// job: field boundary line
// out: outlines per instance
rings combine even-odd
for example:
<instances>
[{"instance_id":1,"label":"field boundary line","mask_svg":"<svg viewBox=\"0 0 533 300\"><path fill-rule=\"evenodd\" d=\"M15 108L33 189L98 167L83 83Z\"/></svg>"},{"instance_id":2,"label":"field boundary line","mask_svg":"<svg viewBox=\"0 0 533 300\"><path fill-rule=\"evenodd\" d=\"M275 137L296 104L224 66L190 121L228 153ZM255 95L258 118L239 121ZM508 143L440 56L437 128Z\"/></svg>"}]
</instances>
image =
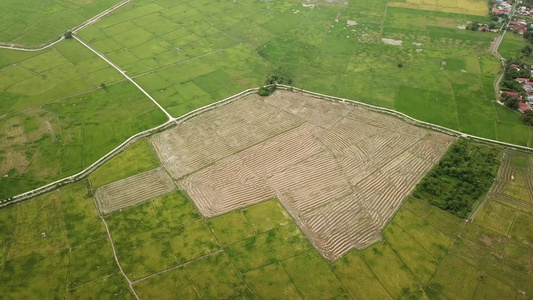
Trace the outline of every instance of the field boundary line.
<instances>
[{"instance_id":1,"label":"field boundary line","mask_svg":"<svg viewBox=\"0 0 533 300\"><path fill-rule=\"evenodd\" d=\"M99 167L112 158L117 155L139 140L152 134L162 131L179 124L195 116L216 108L227 104L246 96L257 93L260 88L252 88L205 106L198 108L179 117L169 120L163 124L136 134L132 136L88 167L78 173L62 179L53 182L40 187L6 199L1 199L0 208L16 203L27 200L52 191L64 185L82 180L89 175Z\"/></svg>"},{"instance_id":2,"label":"field boundary line","mask_svg":"<svg viewBox=\"0 0 533 300\"><path fill-rule=\"evenodd\" d=\"M34 52L43 50L49 48L65 39L64 35L63 34L58 38L54 38L43 44L36 46L26 46L11 42L0 42L0 48L4 49L8 49L21 51ZM97 22L102 18L128 3L133 0L124 0L120 2L89 19L79 25L78 25L66 31L76 32L84 28Z\"/></svg>"},{"instance_id":3,"label":"field boundary line","mask_svg":"<svg viewBox=\"0 0 533 300\"><path fill-rule=\"evenodd\" d=\"M325 100L336 102L341 102L363 107L372 111L380 112L395 116L412 125L426 128L454 136L468 138L482 142L486 142L515 149L529 152L533 152L533 148L509 143L477 136L465 133L438 125L419 120L400 112L394 110L373 105L354 100L333 96L318 93L290 86L277 84L277 87L284 90L301 93L306 95Z\"/></svg>"},{"instance_id":4,"label":"field boundary line","mask_svg":"<svg viewBox=\"0 0 533 300\"><path fill-rule=\"evenodd\" d=\"M187 261L177 265L157 272L140 278L135 280L131 282L133 285L143 281L145 280L170 271L183 267L191 263L213 255L219 253L224 252L224 250L222 249L218 249L216 250L211 252L194 259Z\"/></svg>"},{"instance_id":5,"label":"field boundary line","mask_svg":"<svg viewBox=\"0 0 533 300\"><path fill-rule=\"evenodd\" d=\"M170 119L165 123L156 127L149 129L132 136L121 144L85 169L76 174L56 181L27 192L3 200L0 204L0 208L4 207L11 204L27 200L54 190L66 184L78 181L86 177L96 169L140 139L183 122L202 113L227 104L239 99L248 95L257 93L260 88L251 88L229 97L199 108L192 111L179 117ZM482 142L508 147L517 150L533 153L533 148L513 144L481 137L464 133L438 125L418 120L403 113L394 110L373 105L354 100L321 94L290 86L284 85L277 85L278 89L304 94L316 98L336 102L342 102L365 108L375 112L384 113L397 117L409 124L429 129L457 137L463 137Z\"/></svg>"},{"instance_id":6,"label":"field boundary line","mask_svg":"<svg viewBox=\"0 0 533 300\"><path fill-rule=\"evenodd\" d=\"M123 270L121 266L119 261L111 234L108 225L103 216L99 214L100 219L101 219L105 226L108 238L110 242L112 249L113 255L119 269L123 276L126 280L128 282L129 288L132 293L137 300L140 300L140 298L136 292L133 287L133 283ZM96 206L96 199L95 201L93 197L93 200L95 203Z\"/></svg>"},{"instance_id":7,"label":"field boundary line","mask_svg":"<svg viewBox=\"0 0 533 300\"><path fill-rule=\"evenodd\" d=\"M111 61L102 54L87 44L75 35L72 35L73 38L79 42L88 49L90 50L118 71L129 81L132 83L144 94L167 116L168 120L173 121L174 119L154 98L139 85L130 77L125 73L127 72L123 70L117 65Z\"/></svg>"}]
</instances>

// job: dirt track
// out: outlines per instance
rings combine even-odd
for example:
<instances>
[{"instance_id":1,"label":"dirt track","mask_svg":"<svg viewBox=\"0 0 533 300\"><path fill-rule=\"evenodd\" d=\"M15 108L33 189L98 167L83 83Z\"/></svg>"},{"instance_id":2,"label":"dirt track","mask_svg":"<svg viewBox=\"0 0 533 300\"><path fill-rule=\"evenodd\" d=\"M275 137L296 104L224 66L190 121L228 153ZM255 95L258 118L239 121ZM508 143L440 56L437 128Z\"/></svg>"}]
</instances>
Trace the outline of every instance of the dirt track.
<instances>
[{"instance_id":1,"label":"dirt track","mask_svg":"<svg viewBox=\"0 0 533 300\"><path fill-rule=\"evenodd\" d=\"M438 161L452 141L452 137L409 125L397 119L346 104L329 102L292 93L279 91L269 97L250 96L189 120L175 128L153 137L152 141L165 167L189 195L203 215L210 217L277 196L317 249L328 259L337 259L353 247L362 248L380 239L380 231L400 206L403 199L426 172Z\"/></svg>"}]
</instances>

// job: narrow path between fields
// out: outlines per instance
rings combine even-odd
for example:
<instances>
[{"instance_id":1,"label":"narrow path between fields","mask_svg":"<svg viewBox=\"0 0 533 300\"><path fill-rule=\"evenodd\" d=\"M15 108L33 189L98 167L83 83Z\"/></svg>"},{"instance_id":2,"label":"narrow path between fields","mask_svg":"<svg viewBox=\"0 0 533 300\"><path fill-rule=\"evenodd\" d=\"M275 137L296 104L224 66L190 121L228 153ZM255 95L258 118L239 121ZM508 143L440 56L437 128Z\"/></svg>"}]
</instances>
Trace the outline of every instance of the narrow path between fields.
<instances>
[{"instance_id":1,"label":"narrow path between fields","mask_svg":"<svg viewBox=\"0 0 533 300\"><path fill-rule=\"evenodd\" d=\"M52 40L46 43L39 46L34 47L21 45L15 43L9 42L0 42L0 48L7 49L15 50L32 52L39 51L46 49L56 44L65 39L63 34L56 40ZM79 25L70 29L71 32L76 32L98 21L105 16L133 0L124 0L119 3L111 7L91 18Z\"/></svg>"},{"instance_id":2,"label":"narrow path between fields","mask_svg":"<svg viewBox=\"0 0 533 300\"><path fill-rule=\"evenodd\" d=\"M133 287L133 283L125 273L122 268L120 264L119 260L117 256L116 251L113 240L106 221L105 220L101 215L100 218L104 224L112 249L114 257L114 258L121 273L128 283L129 287L130 290L137 300L140 300L140 298L136 292Z\"/></svg>"},{"instance_id":3,"label":"narrow path between fields","mask_svg":"<svg viewBox=\"0 0 533 300\"><path fill-rule=\"evenodd\" d=\"M506 60L498 51L499 48L507 31L509 23L507 23L503 29L503 32L497 37L495 41L491 44L490 51L495 57L499 59L502 65L502 69L503 67L504 69ZM503 69L502 72L498 78L494 81L494 88L496 95L498 101L499 98L500 91L499 87L500 83L503 78L504 74ZM516 10L516 4L517 6L516 2L511 9L509 16L509 19L513 19L512 18Z\"/></svg>"},{"instance_id":4,"label":"narrow path between fields","mask_svg":"<svg viewBox=\"0 0 533 300\"><path fill-rule=\"evenodd\" d=\"M86 43L79 38L74 34L73 33L72 37L94 53L101 58L118 71L128 80L132 83L144 94L162 111L163 111L170 121L175 119L147 92L130 77L125 73L127 72L123 70L117 65Z\"/></svg>"}]
</instances>

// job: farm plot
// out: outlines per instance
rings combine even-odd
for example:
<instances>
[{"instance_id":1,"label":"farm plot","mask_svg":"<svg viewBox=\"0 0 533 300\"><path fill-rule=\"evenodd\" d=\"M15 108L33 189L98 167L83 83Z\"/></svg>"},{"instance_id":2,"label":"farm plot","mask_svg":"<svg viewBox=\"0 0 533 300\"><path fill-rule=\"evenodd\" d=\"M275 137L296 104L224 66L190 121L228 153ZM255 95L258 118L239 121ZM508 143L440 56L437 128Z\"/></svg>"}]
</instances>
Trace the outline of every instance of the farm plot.
<instances>
[{"instance_id":1,"label":"farm plot","mask_svg":"<svg viewBox=\"0 0 533 300\"><path fill-rule=\"evenodd\" d=\"M108 214L112 212L126 207L133 206L173 191L176 187L171 178L167 174L164 169L160 167L155 169L132 176L126 178L101 187L96 190L95 198L98 204L100 211L104 214Z\"/></svg>"},{"instance_id":2,"label":"farm plot","mask_svg":"<svg viewBox=\"0 0 533 300\"><path fill-rule=\"evenodd\" d=\"M533 162L531 161L531 157L519 152L507 149L502 160L496 179L487 197L492 199L512 205L526 210L533 211Z\"/></svg>"},{"instance_id":3,"label":"farm plot","mask_svg":"<svg viewBox=\"0 0 533 300\"><path fill-rule=\"evenodd\" d=\"M50 1L2 1L0 4L0 11L4 12L0 17L0 42L13 42L17 44L32 45L39 45L59 36L68 29L80 24L90 18L118 3L120 0L94 0L72 1L52 0Z\"/></svg>"},{"instance_id":4,"label":"farm plot","mask_svg":"<svg viewBox=\"0 0 533 300\"><path fill-rule=\"evenodd\" d=\"M207 112L193 122L187 122L177 127L152 137L152 143L162 162L174 178L180 178L254 144L293 128L302 123L298 118L288 113L279 110L262 102L258 96L254 95L236 103L224 106L212 111Z\"/></svg>"},{"instance_id":5,"label":"farm plot","mask_svg":"<svg viewBox=\"0 0 533 300\"><path fill-rule=\"evenodd\" d=\"M380 231L401 204L402 200L423 175L438 161L452 141L451 137L408 125L394 118L344 104L310 98L289 92L277 92L264 100L255 96L242 99L188 121L151 139L164 165L189 195L203 215L212 217L277 196L289 212L319 251L328 259L337 259L353 247L362 248L380 239ZM185 143L188 136L195 137L193 130L202 136L202 146L194 152L195 143ZM246 123L237 121L229 112L238 113L246 110ZM280 121L273 123L272 115L277 116ZM263 120L270 120L265 126Z\"/></svg>"}]
</instances>

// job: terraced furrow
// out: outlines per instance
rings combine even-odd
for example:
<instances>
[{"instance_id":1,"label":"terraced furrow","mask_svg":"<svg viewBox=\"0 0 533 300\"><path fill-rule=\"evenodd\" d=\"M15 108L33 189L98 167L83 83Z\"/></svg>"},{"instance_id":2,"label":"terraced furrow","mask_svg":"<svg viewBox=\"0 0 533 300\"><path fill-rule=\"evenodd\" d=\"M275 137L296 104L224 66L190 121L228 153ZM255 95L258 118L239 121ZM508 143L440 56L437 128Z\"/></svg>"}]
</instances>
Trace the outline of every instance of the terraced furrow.
<instances>
[{"instance_id":1,"label":"terraced furrow","mask_svg":"<svg viewBox=\"0 0 533 300\"><path fill-rule=\"evenodd\" d=\"M114 211L127 207L136 205L173 191L176 187L173 181L166 173L162 167L156 169L132 176L109 184L101 187L97 189L95 195L100 211L104 214L108 214Z\"/></svg>"},{"instance_id":2,"label":"terraced furrow","mask_svg":"<svg viewBox=\"0 0 533 300\"><path fill-rule=\"evenodd\" d=\"M328 259L335 260L354 247L363 248L380 239L380 231L396 211L407 194L424 174L439 160L454 138L408 125L397 119L341 103L334 103L287 92L277 92L270 97L262 98L255 96L238 100L208 113L196 117L181 124L170 133L159 134L152 140L164 165L179 182L204 216L216 216L276 196L319 251Z\"/></svg>"}]
</instances>

